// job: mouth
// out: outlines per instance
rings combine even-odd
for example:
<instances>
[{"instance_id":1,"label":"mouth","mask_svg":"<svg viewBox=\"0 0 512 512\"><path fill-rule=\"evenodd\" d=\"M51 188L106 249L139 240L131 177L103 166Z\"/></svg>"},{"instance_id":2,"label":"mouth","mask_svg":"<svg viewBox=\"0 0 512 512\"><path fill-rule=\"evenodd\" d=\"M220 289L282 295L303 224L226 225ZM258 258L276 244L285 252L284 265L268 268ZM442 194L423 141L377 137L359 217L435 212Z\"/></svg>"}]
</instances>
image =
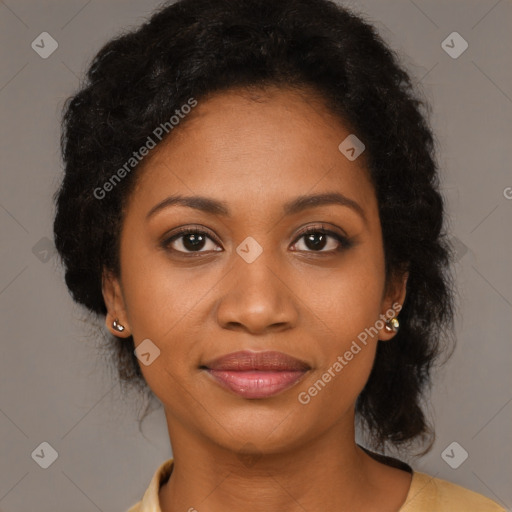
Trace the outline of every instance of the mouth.
<instances>
[{"instance_id":1,"label":"mouth","mask_svg":"<svg viewBox=\"0 0 512 512\"><path fill-rule=\"evenodd\" d=\"M215 381L225 388L244 398L251 399L259 399L271 397L295 385L311 368L307 363L280 352L270 351L260 352L242 351L229 354L208 362L201 366Z\"/></svg>"}]
</instances>

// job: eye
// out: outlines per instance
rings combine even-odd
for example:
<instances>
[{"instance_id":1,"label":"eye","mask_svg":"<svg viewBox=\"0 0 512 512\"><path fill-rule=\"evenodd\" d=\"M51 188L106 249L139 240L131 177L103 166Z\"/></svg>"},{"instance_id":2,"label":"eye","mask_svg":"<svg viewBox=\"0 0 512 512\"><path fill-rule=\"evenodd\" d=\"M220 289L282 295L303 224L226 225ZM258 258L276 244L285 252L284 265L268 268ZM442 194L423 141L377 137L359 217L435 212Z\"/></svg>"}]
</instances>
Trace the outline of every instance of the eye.
<instances>
[{"instance_id":1,"label":"eye","mask_svg":"<svg viewBox=\"0 0 512 512\"><path fill-rule=\"evenodd\" d=\"M173 251L186 254L189 253L199 252L218 251L223 250L214 248L217 244L212 237L205 231L191 227L186 227L180 229L173 235L163 241L162 246L167 249L171 248ZM212 242L213 247L208 248L208 241ZM201 250L206 247L206 250Z\"/></svg>"},{"instance_id":2,"label":"eye","mask_svg":"<svg viewBox=\"0 0 512 512\"><path fill-rule=\"evenodd\" d=\"M347 248L350 247L350 241L344 236L331 230L324 228L324 226L318 227L313 226L306 229L299 235L294 244L304 239L303 245L305 249L302 248L296 249L307 252L314 252L329 253L338 252Z\"/></svg>"}]
</instances>

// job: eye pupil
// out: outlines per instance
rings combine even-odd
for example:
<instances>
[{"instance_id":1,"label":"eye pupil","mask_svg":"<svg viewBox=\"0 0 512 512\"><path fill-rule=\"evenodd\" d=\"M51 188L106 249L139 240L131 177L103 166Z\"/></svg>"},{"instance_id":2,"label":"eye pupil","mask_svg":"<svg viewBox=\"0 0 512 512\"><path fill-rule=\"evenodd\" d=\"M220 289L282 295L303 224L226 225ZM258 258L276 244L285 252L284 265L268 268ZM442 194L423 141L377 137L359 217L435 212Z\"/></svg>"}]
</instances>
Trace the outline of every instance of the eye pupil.
<instances>
[{"instance_id":1,"label":"eye pupil","mask_svg":"<svg viewBox=\"0 0 512 512\"><path fill-rule=\"evenodd\" d=\"M311 233L307 235L306 240L306 245L311 249L323 249L325 246L326 236L324 233L318 232L314 232L316 233ZM311 245L308 244L311 242Z\"/></svg>"},{"instance_id":2,"label":"eye pupil","mask_svg":"<svg viewBox=\"0 0 512 512\"><path fill-rule=\"evenodd\" d=\"M184 247L188 250L194 250L201 249L205 242L205 238L202 234L190 233L183 237L183 243Z\"/></svg>"}]
</instances>

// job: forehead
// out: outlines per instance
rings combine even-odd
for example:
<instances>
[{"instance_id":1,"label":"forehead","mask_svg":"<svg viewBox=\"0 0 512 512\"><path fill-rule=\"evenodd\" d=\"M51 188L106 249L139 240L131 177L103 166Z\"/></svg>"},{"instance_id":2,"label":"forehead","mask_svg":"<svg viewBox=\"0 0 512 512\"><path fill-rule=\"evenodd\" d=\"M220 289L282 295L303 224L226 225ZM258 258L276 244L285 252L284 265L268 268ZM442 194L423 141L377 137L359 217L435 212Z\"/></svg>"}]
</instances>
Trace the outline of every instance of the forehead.
<instances>
[{"instance_id":1,"label":"forehead","mask_svg":"<svg viewBox=\"0 0 512 512\"><path fill-rule=\"evenodd\" d=\"M341 192L371 210L376 208L375 194L368 175L364 153L353 161L348 160L337 147L352 133L339 117L329 111L318 96L302 91L268 88L264 90L231 90L215 94L200 101L191 114L158 146L137 171L138 177L133 199L148 206L178 192L189 195L209 195L233 205L233 210L239 207L281 206L289 198L310 193Z\"/></svg>"}]
</instances>

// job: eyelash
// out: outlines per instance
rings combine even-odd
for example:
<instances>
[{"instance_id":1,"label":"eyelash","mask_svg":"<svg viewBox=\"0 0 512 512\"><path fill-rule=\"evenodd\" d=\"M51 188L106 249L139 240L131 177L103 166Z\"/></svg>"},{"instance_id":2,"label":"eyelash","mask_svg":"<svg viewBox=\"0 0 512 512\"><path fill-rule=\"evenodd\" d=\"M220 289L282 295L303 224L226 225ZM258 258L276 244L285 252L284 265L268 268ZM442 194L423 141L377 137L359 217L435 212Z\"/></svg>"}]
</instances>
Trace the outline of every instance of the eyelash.
<instances>
[{"instance_id":1,"label":"eyelash","mask_svg":"<svg viewBox=\"0 0 512 512\"><path fill-rule=\"evenodd\" d=\"M316 254L322 254L331 255L335 253L341 252L349 248L354 244L346 237L326 228L322 225L319 227L315 226L311 226L304 230L298 235L292 245L294 245L309 234L315 233L319 233L330 236L340 243L340 245L337 249L326 251L315 251L311 250L307 251L298 251ZM218 245L220 245L213 235L203 229L191 227L182 227L170 237L165 239L161 244L164 249L168 250L171 243L180 238L190 234L199 235L205 235ZM197 257L195 255L210 251L179 251L171 249L174 252L187 257Z\"/></svg>"}]
</instances>

